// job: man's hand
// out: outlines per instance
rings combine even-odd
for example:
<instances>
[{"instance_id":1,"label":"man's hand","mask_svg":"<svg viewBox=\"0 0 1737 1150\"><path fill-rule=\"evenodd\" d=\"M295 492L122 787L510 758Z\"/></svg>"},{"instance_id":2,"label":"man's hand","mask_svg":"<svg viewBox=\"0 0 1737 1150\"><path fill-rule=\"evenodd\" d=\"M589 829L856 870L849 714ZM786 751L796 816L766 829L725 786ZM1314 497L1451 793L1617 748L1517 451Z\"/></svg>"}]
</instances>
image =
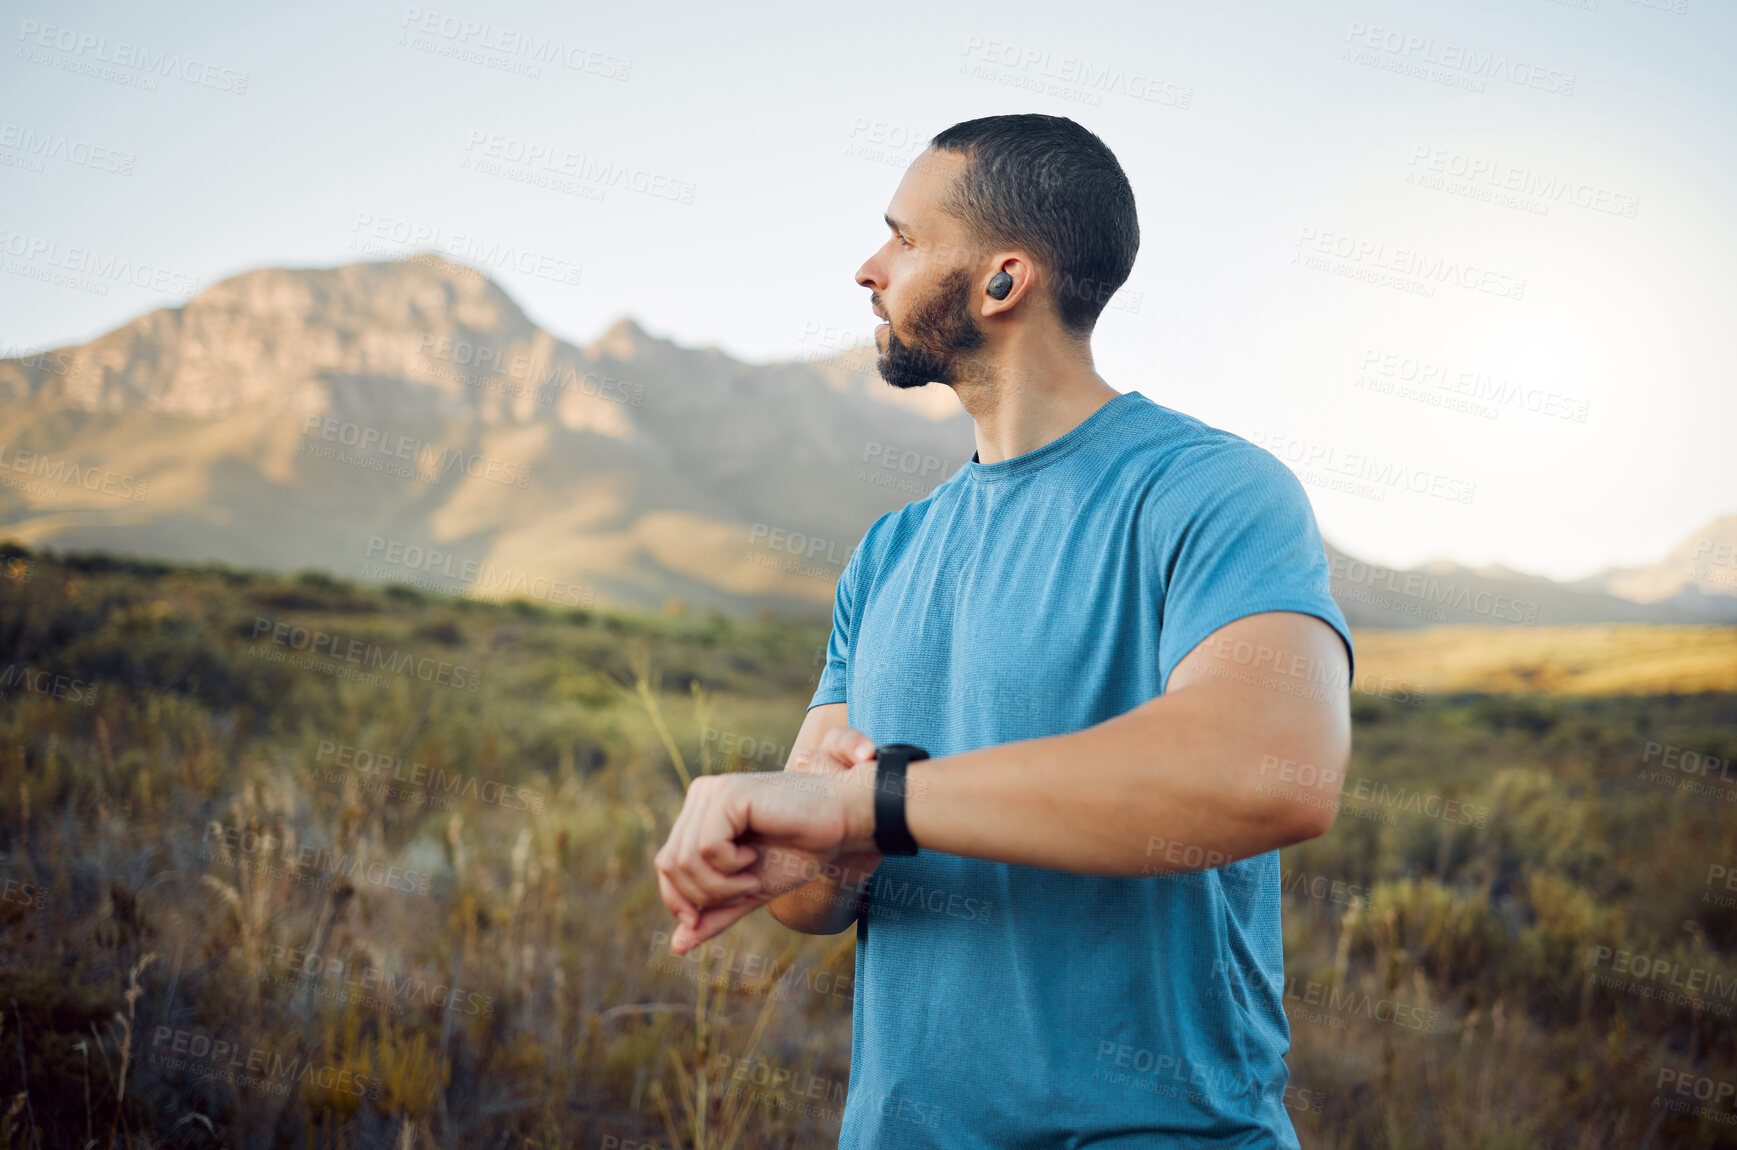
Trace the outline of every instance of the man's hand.
<instances>
[{"instance_id":1,"label":"man's hand","mask_svg":"<svg viewBox=\"0 0 1737 1150\"><path fill-rule=\"evenodd\" d=\"M873 764L876 746L863 735L849 728L842 728L829 733L817 753L813 755L798 753L787 766L787 770L827 776L840 776L858 764ZM863 876L871 874L885 858L879 851L871 848L865 851L842 854L833 860L836 865ZM865 780L872 784L872 777Z\"/></svg>"},{"instance_id":2,"label":"man's hand","mask_svg":"<svg viewBox=\"0 0 1737 1150\"><path fill-rule=\"evenodd\" d=\"M681 813L655 860L662 899L679 921L670 943L673 953L684 954L763 904L813 879L826 866L850 859L857 867L880 858L873 848L873 789L853 782L873 782L874 769L852 776L851 767L874 758L874 744L862 733L843 727L828 733L815 759L792 771L702 775L691 782Z\"/></svg>"}]
</instances>

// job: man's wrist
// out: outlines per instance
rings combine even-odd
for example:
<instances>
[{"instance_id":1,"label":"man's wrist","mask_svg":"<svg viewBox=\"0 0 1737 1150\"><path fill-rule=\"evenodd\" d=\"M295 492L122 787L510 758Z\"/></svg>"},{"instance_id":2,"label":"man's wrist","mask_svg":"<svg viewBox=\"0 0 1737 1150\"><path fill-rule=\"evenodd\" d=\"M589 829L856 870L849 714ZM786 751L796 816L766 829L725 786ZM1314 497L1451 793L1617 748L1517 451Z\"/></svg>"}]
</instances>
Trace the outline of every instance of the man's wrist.
<instances>
[{"instance_id":1,"label":"man's wrist","mask_svg":"<svg viewBox=\"0 0 1737 1150\"><path fill-rule=\"evenodd\" d=\"M872 758L851 768L844 777L850 785L845 788L846 823L845 838L841 853L854 853L877 850L874 837L875 827L875 795L878 782L878 764Z\"/></svg>"}]
</instances>

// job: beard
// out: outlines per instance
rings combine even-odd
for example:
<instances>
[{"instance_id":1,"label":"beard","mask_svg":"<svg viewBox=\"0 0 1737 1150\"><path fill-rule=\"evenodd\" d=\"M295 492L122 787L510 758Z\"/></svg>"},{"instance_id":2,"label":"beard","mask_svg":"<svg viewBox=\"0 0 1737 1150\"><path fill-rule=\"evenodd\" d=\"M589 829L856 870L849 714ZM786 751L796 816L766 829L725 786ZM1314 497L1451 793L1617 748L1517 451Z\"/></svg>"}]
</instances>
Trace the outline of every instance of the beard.
<instances>
[{"instance_id":1,"label":"beard","mask_svg":"<svg viewBox=\"0 0 1737 1150\"><path fill-rule=\"evenodd\" d=\"M957 269L947 274L934 291L913 309L908 322L914 337L909 344L900 339L889 322L887 347L878 357L877 371L893 387L905 389L923 386L931 382L950 384L956 380L963 358L980 347L986 339L970 313L971 275L965 269Z\"/></svg>"}]
</instances>

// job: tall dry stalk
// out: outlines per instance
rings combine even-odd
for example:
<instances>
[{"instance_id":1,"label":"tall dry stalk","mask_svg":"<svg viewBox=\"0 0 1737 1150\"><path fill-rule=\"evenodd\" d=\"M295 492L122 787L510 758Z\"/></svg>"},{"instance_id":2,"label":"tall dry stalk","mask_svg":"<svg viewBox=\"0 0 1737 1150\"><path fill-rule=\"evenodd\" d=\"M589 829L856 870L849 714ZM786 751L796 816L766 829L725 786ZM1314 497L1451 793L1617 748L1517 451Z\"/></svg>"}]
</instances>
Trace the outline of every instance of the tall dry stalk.
<instances>
[{"instance_id":1,"label":"tall dry stalk","mask_svg":"<svg viewBox=\"0 0 1737 1150\"><path fill-rule=\"evenodd\" d=\"M693 1150L734 1150L753 1108L750 1092L713 1091L709 1071L716 1051L724 1047L731 987L727 972L713 985L710 950L702 950L696 982L691 1070L672 1047L665 1050L674 1075L685 1124L677 1121L661 1081L654 1081L649 1090L662 1116L673 1145L681 1146L684 1127L691 1136ZM635 690L681 779L685 791L693 782L683 755L661 713L657 697L662 678L651 670L649 654L642 649L633 660ZM794 940L768 974L764 1002L741 1055L730 1064L752 1060L770 1020L776 996L772 988L796 955ZM700 746L700 774L714 773L710 749L703 734L711 722L715 701L696 680L689 685L697 724L702 734ZM711 1120L714 1100L722 1100L716 1125Z\"/></svg>"},{"instance_id":2,"label":"tall dry stalk","mask_svg":"<svg viewBox=\"0 0 1737 1150\"><path fill-rule=\"evenodd\" d=\"M654 728L676 768L681 779L684 792L691 783L691 778L680 750L662 714L657 698L661 685L661 674L652 670L649 649L641 644L629 658L634 675L634 693L645 709Z\"/></svg>"},{"instance_id":3,"label":"tall dry stalk","mask_svg":"<svg viewBox=\"0 0 1737 1150\"><path fill-rule=\"evenodd\" d=\"M118 1010L114 1015L122 1030L120 1046L121 1065L116 1095L116 1105L108 1141L113 1146L116 1133L120 1128L127 1074L129 1068L137 999L144 993L138 982L140 974L155 958L155 952L146 952L130 970L128 990L123 994L128 1008L125 1017Z\"/></svg>"}]
</instances>

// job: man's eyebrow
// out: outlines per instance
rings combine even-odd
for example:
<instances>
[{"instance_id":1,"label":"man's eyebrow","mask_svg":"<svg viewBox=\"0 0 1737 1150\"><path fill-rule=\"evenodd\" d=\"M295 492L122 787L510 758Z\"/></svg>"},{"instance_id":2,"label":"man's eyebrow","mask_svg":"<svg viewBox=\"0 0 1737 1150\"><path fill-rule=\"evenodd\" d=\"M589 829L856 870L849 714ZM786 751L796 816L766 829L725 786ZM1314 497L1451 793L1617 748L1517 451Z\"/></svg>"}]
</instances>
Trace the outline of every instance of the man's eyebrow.
<instances>
[{"instance_id":1,"label":"man's eyebrow","mask_svg":"<svg viewBox=\"0 0 1737 1150\"><path fill-rule=\"evenodd\" d=\"M883 217L888 227L897 232L904 233L906 230L905 226L896 221L888 214Z\"/></svg>"}]
</instances>

